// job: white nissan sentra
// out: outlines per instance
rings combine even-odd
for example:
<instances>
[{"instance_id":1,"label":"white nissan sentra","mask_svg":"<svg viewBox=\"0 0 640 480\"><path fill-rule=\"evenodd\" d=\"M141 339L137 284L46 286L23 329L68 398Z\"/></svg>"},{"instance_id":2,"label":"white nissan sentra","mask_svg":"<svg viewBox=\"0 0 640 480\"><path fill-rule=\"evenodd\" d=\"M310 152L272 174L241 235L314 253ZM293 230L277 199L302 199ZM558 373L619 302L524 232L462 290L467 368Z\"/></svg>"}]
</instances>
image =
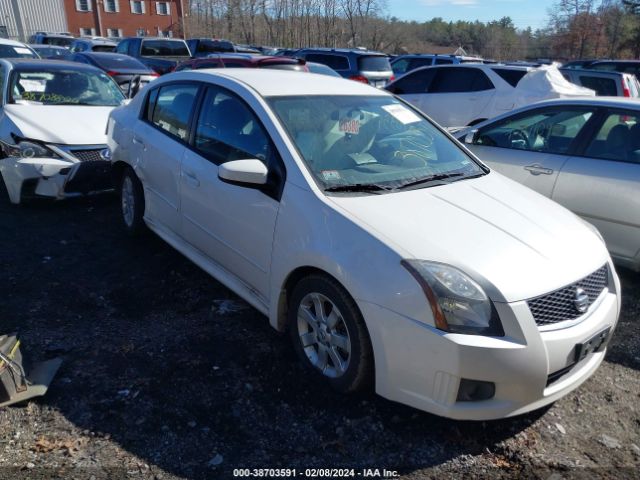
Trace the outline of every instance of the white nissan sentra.
<instances>
[{"instance_id":1,"label":"white nissan sentra","mask_svg":"<svg viewBox=\"0 0 640 480\"><path fill-rule=\"evenodd\" d=\"M590 377L602 361L620 310L620 287L612 262L597 230L552 201L492 171L419 112L386 92L356 82L312 74L252 69L229 69L174 73L155 81L127 106L113 110L107 129L114 171L120 186L123 223L132 235L147 227L267 316L275 329L289 331L299 358L337 390L348 392L372 385L380 396L441 415L461 419L492 419L520 414L558 400Z\"/></svg>"}]
</instances>

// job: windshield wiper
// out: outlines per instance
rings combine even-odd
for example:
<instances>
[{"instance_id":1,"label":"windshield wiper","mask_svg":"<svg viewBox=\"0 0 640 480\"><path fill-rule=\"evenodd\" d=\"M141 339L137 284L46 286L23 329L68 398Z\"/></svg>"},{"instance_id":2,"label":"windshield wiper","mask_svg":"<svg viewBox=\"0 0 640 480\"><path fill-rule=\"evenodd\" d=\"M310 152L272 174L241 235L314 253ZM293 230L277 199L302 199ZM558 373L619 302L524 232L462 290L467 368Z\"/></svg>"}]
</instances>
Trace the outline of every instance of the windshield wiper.
<instances>
[{"instance_id":1,"label":"windshield wiper","mask_svg":"<svg viewBox=\"0 0 640 480\"><path fill-rule=\"evenodd\" d=\"M395 188L399 190L426 183L436 182L452 178L465 176L463 173L449 173L447 174L441 174L433 175L417 180L406 183Z\"/></svg>"},{"instance_id":2,"label":"windshield wiper","mask_svg":"<svg viewBox=\"0 0 640 480\"><path fill-rule=\"evenodd\" d=\"M337 185L325 188L324 191L329 192L371 192L386 191L393 190L389 187L377 184L345 184L343 185Z\"/></svg>"}]
</instances>

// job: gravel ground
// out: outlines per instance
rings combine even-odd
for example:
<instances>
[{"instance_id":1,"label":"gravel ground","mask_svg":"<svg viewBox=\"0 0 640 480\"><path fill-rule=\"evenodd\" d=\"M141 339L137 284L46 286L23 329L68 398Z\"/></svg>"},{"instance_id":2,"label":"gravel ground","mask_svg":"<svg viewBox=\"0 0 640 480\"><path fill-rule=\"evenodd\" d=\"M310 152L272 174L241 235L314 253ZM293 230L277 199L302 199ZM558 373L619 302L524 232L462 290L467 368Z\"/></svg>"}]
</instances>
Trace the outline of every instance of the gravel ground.
<instances>
[{"instance_id":1,"label":"gravel ground","mask_svg":"<svg viewBox=\"0 0 640 480\"><path fill-rule=\"evenodd\" d=\"M45 398L0 410L0 479L88 478L158 478L169 479L232 478L234 468L298 468L323 467L388 468L408 479L473 477L592 478L637 478L640 461L640 275L621 269L624 302L622 317L603 366L586 384L549 408L518 418L492 422L456 422L437 417L370 395L346 396L337 395L303 373L287 337L272 330L266 319L155 236L139 241L127 239L120 228L116 198L111 195L56 203L45 202L23 207L10 206L4 192L0 192L0 284L3 296L0 306L0 333L19 330L26 350L37 360L61 355L65 360Z\"/></svg>"}]
</instances>

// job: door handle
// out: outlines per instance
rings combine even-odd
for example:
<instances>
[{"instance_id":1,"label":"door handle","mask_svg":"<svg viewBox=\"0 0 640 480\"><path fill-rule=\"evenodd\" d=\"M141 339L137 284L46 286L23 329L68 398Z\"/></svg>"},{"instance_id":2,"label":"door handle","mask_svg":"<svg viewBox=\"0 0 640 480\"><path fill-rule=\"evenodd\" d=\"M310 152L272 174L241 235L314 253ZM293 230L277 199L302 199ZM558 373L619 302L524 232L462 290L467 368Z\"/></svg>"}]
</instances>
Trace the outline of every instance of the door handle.
<instances>
[{"instance_id":1,"label":"door handle","mask_svg":"<svg viewBox=\"0 0 640 480\"><path fill-rule=\"evenodd\" d=\"M528 171L533 175L539 175L543 174L546 175L550 175L555 171L552 169L546 168L538 164L534 164L532 165L528 165L523 168Z\"/></svg>"},{"instance_id":2,"label":"door handle","mask_svg":"<svg viewBox=\"0 0 640 480\"><path fill-rule=\"evenodd\" d=\"M183 178L184 176L186 182L192 186L195 187L199 187L200 183L198 179L194 173L187 171L183 170Z\"/></svg>"},{"instance_id":3,"label":"door handle","mask_svg":"<svg viewBox=\"0 0 640 480\"><path fill-rule=\"evenodd\" d=\"M137 144L143 147L144 148L146 148L144 142L139 138L135 136L133 136L132 140L134 144Z\"/></svg>"}]
</instances>

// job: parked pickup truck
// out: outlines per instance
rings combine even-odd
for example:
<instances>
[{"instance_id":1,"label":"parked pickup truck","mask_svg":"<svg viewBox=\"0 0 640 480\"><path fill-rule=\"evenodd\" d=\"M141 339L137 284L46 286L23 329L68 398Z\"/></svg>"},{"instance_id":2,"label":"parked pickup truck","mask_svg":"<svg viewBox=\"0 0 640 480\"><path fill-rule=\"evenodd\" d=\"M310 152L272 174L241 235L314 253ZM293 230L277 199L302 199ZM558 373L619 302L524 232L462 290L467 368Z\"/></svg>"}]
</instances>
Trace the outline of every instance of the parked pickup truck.
<instances>
[{"instance_id":1,"label":"parked pickup truck","mask_svg":"<svg viewBox=\"0 0 640 480\"><path fill-rule=\"evenodd\" d=\"M174 69L178 63L187 60L191 58L191 53L185 41L180 39L145 37L130 37L122 40L116 48L116 52L128 55L135 58L156 72L161 75L168 73Z\"/></svg>"},{"instance_id":2,"label":"parked pickup truck","mask_svg":"<svg viewBox=\"0 0 640 480\"><path fill-rule=\"evenodd\" d=\"M640 85L634 74L611 71L598 71L589 69L567 68L561 68L560 71L565 78L572 83L594 90L598 96L609 96L636 97L640 97Z\"/></svg>"}]
</instances>

